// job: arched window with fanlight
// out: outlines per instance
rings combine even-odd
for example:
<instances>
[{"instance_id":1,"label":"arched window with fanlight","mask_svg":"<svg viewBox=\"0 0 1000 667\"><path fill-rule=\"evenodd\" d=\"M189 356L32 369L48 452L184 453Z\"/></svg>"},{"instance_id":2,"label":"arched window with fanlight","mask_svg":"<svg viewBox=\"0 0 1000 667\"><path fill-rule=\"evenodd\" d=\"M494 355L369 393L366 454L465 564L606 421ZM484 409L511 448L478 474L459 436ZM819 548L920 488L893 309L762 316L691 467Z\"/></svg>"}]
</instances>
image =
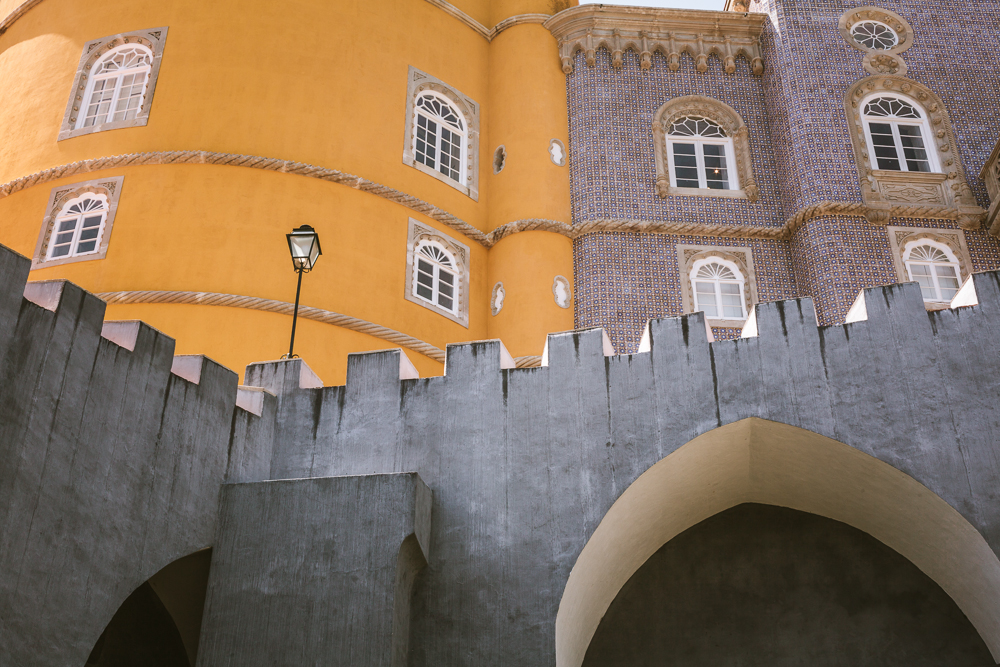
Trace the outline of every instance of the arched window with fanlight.
<instances>
[{"instance_id":1,"label":"arched window with fanlight","mask_svg":"<svg viewBox=\"0 0 1000 667\"><path fill-rule=\"evenodd\" d=\"M671 187L682 188L722 190L739 190L736 173L733 141L719 124L707 118L696 116L689 116L675 120L666 132L667 154Z\"/></svg>"},{"instance_id":2,"label":"arched window with fanlight","mask_svg":"<svg viewBox=\"0 0 1000 667\"><path fill-rule=\"evenodd\" d=\"M415 117L414 122L415 127L413 151L416 161L464 185L465 179L464 159L466 136L466 124L460 112L443 96L434 92L424 92L418 96L414 104Z\"/></svg>"},{"instance_id":3,"label":"arched window with fanlight","mask_svg":"<svg viewBox=\"0 0 1000 667\"><path fill-rule=\"evenodd\" d=\"M735 263L715 257L710 257L696 261L692 266L690 276L695 311L703 311L706 318L713 319L738 320L746 318L747 312L745 298L745 278Z\"/></svg>"},{"instance_id":4,"label":"arched window with fanlight","mask_svg":"<svg viewBox=\"0 0 1000 667\"><path fill-rule=\"evenodd\" d=\"M46 256L46 260L54 260L96 253L98 251L109 209L106 195L88 193L67 202L55 219Z\"/></svg>"},{"instance_id":5,"label":"arched window with fanlight","mask_svg":"<svg viewBox=\"0 0 1000 667\"><path fill-rule=\"evenodd\" d=\"M866 140L876 169L888 171L917 172L940 172L937 158L931 140L930 127L923 111L916 103L901 96L885 93L879 93L864 99L861 108Z\"/></svg>"},{"instance_id":6,"label":"arched window with fanlight","mask_svg":"<svg viewBox=\"0 0 1000 667\"><path fill-rule=\"evenodd\" d=\"M457 303L458 272L454 258L438 243L431 241L423 241L417 247L414 265L415 276L412 283L414 295L451 313L456 313Z\"/></svg>"},{"instance_id":7,"label":"arched window with fanlight","mask_svg":"<svg viewBox=\"0 0 1000 667\"><path fill-rule=\"evenodd\" d=\"M903 254L903 260L909 279L919 283L924 301L931 302L950 302L957 293L961 285L960 263L954 253L946 244L927 239L919 239L906 244Z\"/></svg>"},{"instance_id":8,"label":"arched window with fanlight","mask_svg":"<svg viewBox=\"0 0 1000 667\"><path fill-rule=\"evenodd\" d=\"M109 51L92 67L83 101L83 106L77 119L76 129L135 119L142 107L145 98L153 61L153 52L143 44L124 44Z\"/></svg>"}]
</instances>

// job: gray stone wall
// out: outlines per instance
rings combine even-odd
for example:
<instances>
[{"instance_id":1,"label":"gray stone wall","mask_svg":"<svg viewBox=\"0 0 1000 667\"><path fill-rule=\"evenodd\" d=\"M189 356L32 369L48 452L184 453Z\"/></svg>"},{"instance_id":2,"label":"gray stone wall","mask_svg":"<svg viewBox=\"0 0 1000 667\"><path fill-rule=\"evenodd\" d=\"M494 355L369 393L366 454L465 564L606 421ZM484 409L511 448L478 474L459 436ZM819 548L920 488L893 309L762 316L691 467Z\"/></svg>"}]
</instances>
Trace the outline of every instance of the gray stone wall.
<instances>
[{"instance_id":1,"label":"gray stone wall","mask_svg":"<svg viewBox=\"0 0 1000 667\"><path fill-rule=\"evenodd\" d=\"M49 284L31 291L48 309L21 297L31 261L0 246L0 573L0 665L83 665L106 625L131 592L171 562L214 544L219 490L229 467L262 453L268 462L275 398L264 400L263 420L236 407L237 375L207 359L192 362L201 372L197 385L172 373L174 341L144 324L135 327L131 350L103 337L105 303L70 283Z\"/></svg>"},{"instance_id":2,"label":"gray stone wall","mask_svg":"<svg viewBox=\"0 0 1000 667\"><path fill-rule=\"evenodd\" d=\"M349 655L371 665L554 664L556 617L570 573L612 505L651 467L703 434L752 419L787 425L832 439L899 470L934 493L995 552L1000 551L1000 454L1000 273L976 275L978 305L928 314L915 283L867 290L867 322L818 328L810 299L757 306L759 337L708 344L701 315L653 321L645 353L608 357L600 329L551 335L544 368L504 369L499 341L449 345L445 377L399 380L399 350L350 355L346 387L301 388L302 360L262 363L248 368L245 383L267 389L260 418L236 407L236 376L205 360L197 384L172 374L172 341L144 325L137 327L133 350L121 346L121 329L102 324L103 303L71 285L31 287L29 294L55 311L20 298L27 260L0 250L0 349L3 353L0 390L0 567L0 665L82 664L105 626L127 596L165 565L202 547L213 546L199 666L245 665L264 656L276 664L329 663ZM974 583L988 572L967 571Z\"/></svg>"}]
</instances>

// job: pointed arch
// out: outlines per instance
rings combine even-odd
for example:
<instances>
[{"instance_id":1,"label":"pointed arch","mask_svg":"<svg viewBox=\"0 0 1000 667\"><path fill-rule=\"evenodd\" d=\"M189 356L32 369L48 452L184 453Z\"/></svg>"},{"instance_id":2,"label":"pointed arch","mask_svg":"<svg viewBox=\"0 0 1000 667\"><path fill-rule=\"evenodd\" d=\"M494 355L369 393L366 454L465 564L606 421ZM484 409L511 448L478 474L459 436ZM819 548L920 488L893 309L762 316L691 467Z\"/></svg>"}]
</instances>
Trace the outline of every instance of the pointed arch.
<instances>
[{"instance_id":1,"label":"pointed arch","mask_svg":"<svg viewBox=\"0 0 1000 667\"><path fill-rule=\"evenodd\" d=\"M770 504L807 512L843 522L869 534L907 558L951 596L973 624L995 658L1000 656L1000 561L981 534L946 501L903 472L848 445L804 429L757 418L749 418L712 430L694 439L646 470L613 504L581 552L569 576L556 617L556 667L579 667L600 621L620 589L651 555L679 533L722 511L746 502Z\"/></svg>"}]
</instances>

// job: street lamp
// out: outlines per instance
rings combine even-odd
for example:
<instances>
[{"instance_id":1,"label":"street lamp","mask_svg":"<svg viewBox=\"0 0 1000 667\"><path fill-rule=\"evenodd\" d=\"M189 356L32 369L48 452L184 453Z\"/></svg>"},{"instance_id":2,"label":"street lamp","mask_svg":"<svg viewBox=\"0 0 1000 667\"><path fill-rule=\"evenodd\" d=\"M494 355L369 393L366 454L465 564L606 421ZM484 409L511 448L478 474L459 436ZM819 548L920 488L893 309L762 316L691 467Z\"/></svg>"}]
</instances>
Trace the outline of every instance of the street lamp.
<instances>
[{"instance_id":1,"label":"street lamp","mask_svg":"<svg viewBox=\"0 0 1000 667\"><path fill-rule=\"evenodd\" d=\"M311 271L322 252L318 236L314 228L308 225L302 225L286 235L294 269L298 274L297 286L289 351L286 358L293 358L294 341L302 280L302 273Z\"/></svg>"}]
</instances>

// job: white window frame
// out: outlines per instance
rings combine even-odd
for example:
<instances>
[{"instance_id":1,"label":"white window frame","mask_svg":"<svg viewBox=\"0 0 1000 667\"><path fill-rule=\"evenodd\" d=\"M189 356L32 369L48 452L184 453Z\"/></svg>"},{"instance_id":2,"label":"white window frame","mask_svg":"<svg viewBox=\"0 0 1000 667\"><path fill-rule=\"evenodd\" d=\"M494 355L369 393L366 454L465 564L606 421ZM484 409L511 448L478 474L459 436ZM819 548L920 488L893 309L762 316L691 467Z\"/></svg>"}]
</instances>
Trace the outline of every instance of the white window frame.
<instances>
[{"instance_id":1,"label":"white window frame","mask_svg":"<svg viewBox=\"0 0 1000 667\"><path fill-rule=\"evenodd\" d=\"M742 312L738 319L743 320L747 318L747 305L745 296L746 288L746 277L734 262L715 256L710 256L693 261L688 277L695 312L704 312L703 305L699 303L696 282L697 273L703 267L710 264L719 264L730 270L736 276L736 280L730 281L713 280L715 287L716 306L719 312L718 316L710 316L706 314L706 320L732 320L736 318L726 316L723 309L721 287L722 282L738 284L741 308ZM699 279L704 283L704 279Z\"/></svg>"},{"instance_id":2,"label":"white window frame","mask_svg":"<svg viewBox=\"0 0 1000 667\"><path fill-rule=\"evenodd\" d=\"M472 99L440 80L411 66L409 69L406 95L404 141L402 160L405 165L412 167L463 193L475 201L479 200L479 146L480 112L479 105ZM419 97L429 91L443 99L453 108L464 122L464 138L459 178L455 179L442 173L435 167L430 167L417 160L415 151L418 113L416 102Z\"/></svg>"},{"instance_id":3,"label":"white window frame","mask_svg":"<svg viewBox=\"0 0 1000 667\"><path fill-rule=\"evenodd\" d=\"M46 251L46 261L51 261L57 259L67 259L89 255L96 254L100 251L101 242L105 229L110 208L107 195L97 193L86 193L78 196L68 201L63 205L59 214L55 217L53 230ZM71 213L67 210L75 204L87 199L98 200L102 203L99 226L93 249L85 252L79 251L84 219L94 217L93 213ZM61 224L75 218L75 222L70 243L70 249L68 254L53 258Z\"/></svg>"},{"instance_id":4,"label":"white window frame","mask_svg":"<svg viewBox=\"0 0 1000 667\"><path fill-rule=\"evenodd\" d=\"M935 303L950 303L952 297L943 298L936 268L942 262L933 262L915 261L910 259L913 250L921 246L930 246L943 252L948 259L947 265L953 267L960 289L963 279L960 261L951 248L946 244L926 238L919 238L906 242L902 255L903 264L910 282L918 282L912 271L912 264L916 263L931 266L931 276L936 298L924 298L924 302Z\"/></svg>"},{"instance_id":5,"label":"white window frame","mask_svg":"<svg viewBox=\"0 0 1000 667\"><path fill-rule=\"evenodd\" d=\"M740 190L738 174L732 137L728 136L724 138L710 137L670 135L668 132L665 136L670 186L682 190L695 190L711 192L727 192ZM699 188L693 188L678 186L677 181L673 147L674 143L685 144L694 144L699 184ZM724 149L728 178L726 182L728 187L724 189L714 189L708 188L705 172L704 155L704 145L722 145Z\"/></svg>"},{"instance_id":6,"label":"white window frame","mask_svg":"<svg viewBox=\"0 0 1000 667\"><path fill-rule=\"evenodd\" d=\"M920 103L906 96L885 91L872 93L864 97L858 107L861 119L872 168L881 171L896 173L941 173L941 167L936 145L926 111ZM930 172L911 172L908 167L898 129L898 125L916 126L920 128L924 149L927 154ZM873 122L889 124L892 130L894 143L901 170L885 170L880 167L869 125ZM892 98L897 99L913 107L920 114L920 119L901 119L879 116L870 116L864 112L868 103L877 98Z\"/></svg>"},{"instance_id":7,"label":"white window frame","mask_svg":"<svg viewBox=\"0 0 1000 667\"><path fill-rule=\"evenodd\" d=\"M92 126L99 126L114 122L122 122L134 119L144 106L149 84L149 77L152 71L153 51L144 45L137 44L124 44L108 51L97 61L91 71L95 71L102 67L104 63L122 51L139 49L145 52L148 58L148 63L141 66L124 69L109 73L97 74L91 74L83 99L76 125L74 129L81 129L85 126L95 89L99 82L114 79L114 85L107 114L97 116ZM113 118L120 111L116 109L121 100L121 89L124 77L139 73L143 75L142 92L139 103L132 118L122 118L117 121Z\"/></svg>"},{"instance_id":8,"label":"white window frame","mask_svg":"<svg viewBox=\"0 0 1000 667\"><path fill-rule=\"evenodd\" d=\"M147 124L161 64L164 46L168 30L165 26L152 29L119 34L93 40L85 44L78 66L58 137L59 141L87 134L109 130L144 126ZM113 103L105 119L89 126L83 126L95 82L102 79L120 75L120 73L91 77L98 65L112 53L121 49L140 46L150 51L151 60L145 79L142 99L134 118L111 121L120 91L120 77L116 82Z\"/></svg>"},{"instance_id":9,"label":"white window frame","mask_svg":"<svg viewBox=\"0 0 1000 667\"><path fill-rule=\"evenodd\" d=\"M457 264L454 257L443 244L433 240L421 240L417 244L414 252L412 286L412 293L414 297L425 301L441 309L453 314L457 313L460 276ZM441 289L441 275L443 271L452 277L452 293L449 297L452 303L451 308L440 303L442 294ZM420 262L425 262L432 267L430 291L431 295L429 299L419 293L420 287L429 287L420 281L420 275L426 272L420 271ZM436 259L421 252L424 247L435 248L447 257L450 265L446 266Z\"/></svg>"},{"instance_id":10,"label":"white window frame","mask_svg":"<svg viewBox=\"0 0 1000 667\"><path fill-rule=\"evenodd\" d=\"M428 168L432 169L443 177L457 182L464 187L467 182L468 124L463 112L445 96L435 91L428 90L418 93L414 99L414 111L412 140L411 149L417 162ZM458 178L456 179L441 171L441 154L442 132L438 131L435 137L435 152L434 165L429 165L418 160L416 147L419 129L418 119L422 115L427 121L435 123L460 137ZM437 118L433 117L416 103L422 97L434 97L454 112L458 117L462 125L462 129L457 129L453 126Z\"/></svg>"},{"instance_id":11,"label":"white window frame","mask_svg":"<svg viewBox=\"0 0 1000 667\"><path fill-rule=\"evenodd\" d=\"M404 298L408 301L430 310L468 329L469 323L470 266L470 250L468 246L420 221L410 217L408 227ZM417 291L420 259L433 261L420 252L421 248L432 244L448 257L453 267L449 269L435 264L431 298L420 295ZM454 276L454 293L451 309L438 303L440 271L445 269Z\"/></svg>"},{"instance_id":12,"label":"white window frame","mask_svg":"<svg viewBox=\"0 0 1000 667\"><path fill-rule=\"evenodd\" d=\"M119 176L56 186L51 190L32 260L32 270L41 268L82 261L99 260L106 256L121 194L124 178ZM105 209L94 250L84 253L72 252L68 255L52 258L53 240L57 233L58 223L67 218L68 207L82 198L96 198L104 202ZM80 229L79 224L74 231L73 248L76 249Z\"/></svg>"},{"instance_id":13,"label":"white window frame","mask_svg":"<svg viewBox=\"0 0 1000 667\"><path fill-rule=\"evenodd\" d=\"M854 22L849 29L851 36L855 43L864 49L879 52L891 51L900 46L900 36L897 31L885 22L871 18L867 18ZM893 35L895 40L894 44L887 48L882 48L870 49L861 43L855 34L857 27L866 23L871 23L879 25L890 31Z\"/></svg>"}]
</instances>

